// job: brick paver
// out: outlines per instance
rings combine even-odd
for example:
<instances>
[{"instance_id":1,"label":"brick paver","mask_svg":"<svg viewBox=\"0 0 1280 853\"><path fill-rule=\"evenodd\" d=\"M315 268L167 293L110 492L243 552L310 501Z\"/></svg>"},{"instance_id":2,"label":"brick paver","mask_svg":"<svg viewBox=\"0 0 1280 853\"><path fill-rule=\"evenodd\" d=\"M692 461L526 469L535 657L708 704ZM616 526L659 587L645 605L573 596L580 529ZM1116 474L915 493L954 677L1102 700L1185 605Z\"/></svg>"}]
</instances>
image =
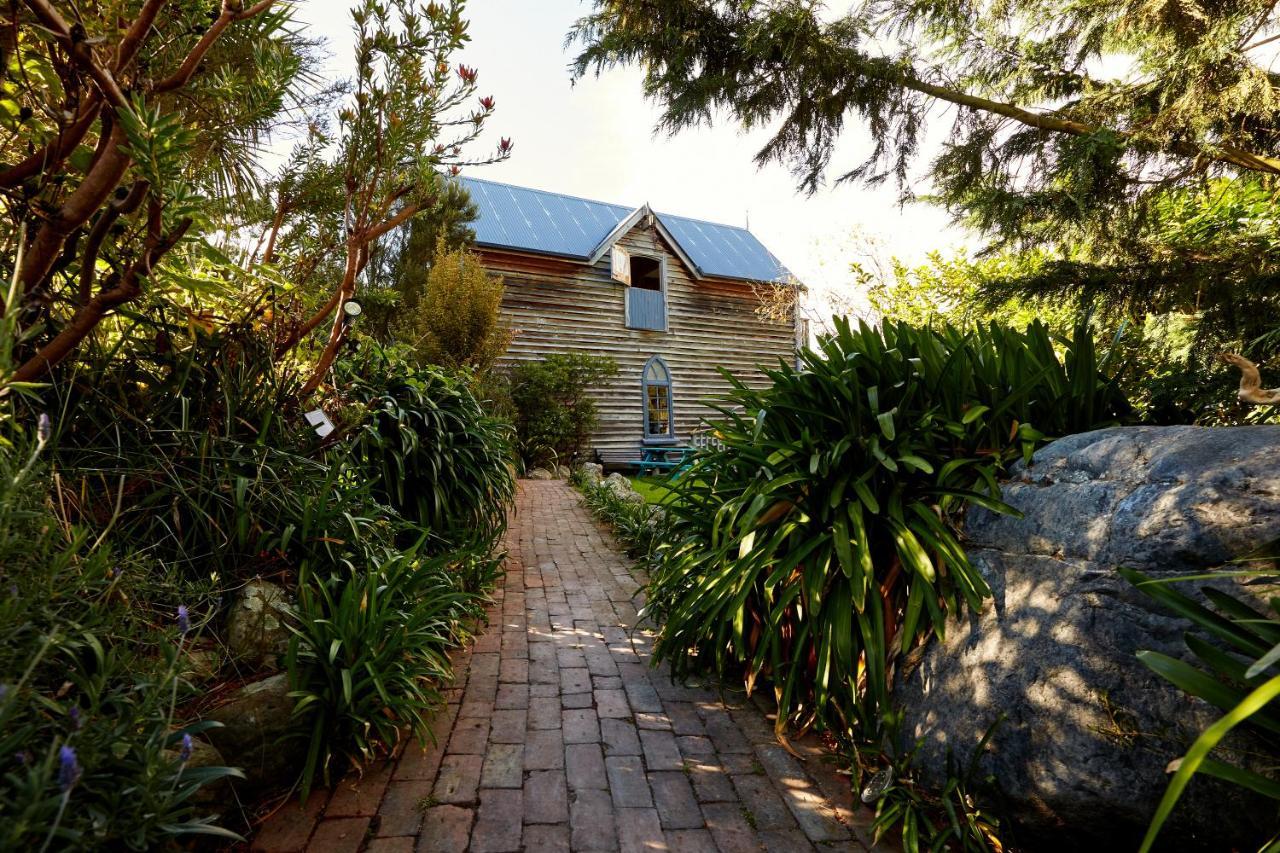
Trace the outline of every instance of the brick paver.
<instances>
[{"instance_id":1,"label":"brick paver","mask_svg":"<svg viewBox=\"0 0 1280 853\"><path fill-rule=\"evenodd\" d=\"M254 841L254 850L301 853L347 850L452 853L569 851L707 853L784 850L788 853L868 849L868 816L811 741L798 743L804 762L778 747L764 707L736 693L672 683L664 667L650 667L653 632L636 624L644 579L580 505L577 494L563 482L522 481L506 539L506 577L489 610L490 627L469 649L455 656L456 680L433 727L437 744L424 752L411 744L397 760L340 783L330 797L318 791L304 808L288 805L265 825Z\"/></svg>"}]
</instances>

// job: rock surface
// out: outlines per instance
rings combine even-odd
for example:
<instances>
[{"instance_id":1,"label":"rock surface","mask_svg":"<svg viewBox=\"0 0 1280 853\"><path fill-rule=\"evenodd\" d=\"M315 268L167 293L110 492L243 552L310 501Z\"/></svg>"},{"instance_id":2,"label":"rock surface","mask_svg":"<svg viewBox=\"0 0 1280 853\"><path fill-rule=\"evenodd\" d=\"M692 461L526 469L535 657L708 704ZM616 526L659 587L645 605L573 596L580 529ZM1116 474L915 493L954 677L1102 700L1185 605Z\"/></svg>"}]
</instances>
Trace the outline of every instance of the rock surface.
<instances>
[{"instance_id":1,"label":"rock surface","mask_svg":"<svg viewBox=\"0 0 1280 853\"><path fill-rule=\"evenodd\" d=\"M920 665L903 678L896 695L904 713L904 743L923 738L916 765L935 780L944 777L948 750L963 764L998 716L1005 714L982 766L996 777L1009 814L1030 838L1016 837L1028 849L1134 850L1167 784L1166 767L1220 712L1188 697L1149 671L1134 655L1145 648L1188 659L1182 636L1192 625L1162 609L1115 573L1119 565L1166 577L1219 566L1280 537L1280 425L1236 428L1154 427L1115 428L1064 438L1040 450L1029 467L1017 466L1003 496L1025 517L1001 516L975 507L967 518L968 551L994 592L983 612L950 622L945 642L930 645ZM1274 830L1275 807L1211 779L1196 778L1161 836L1168 849L1229 849L1234 843L1256 849L1259 836Z\"/></svg>"},{"instance_id":2,"label":"rock surface","mask_svg":"<svg viewBox=\"0 0 1280 853\"><path fill-rule=\"evenodd\" d=\"M288 674L282 673L240 688L227 703L213 710L206 717L221 723L223 727L210 729L206 735L228 765L241 768L246 775L246 783L250 788L261 789L291 782L299 772L303 740L297 739L284 740L291 729L291 717L294 703L289 694Z\"/></svg>"},{"instance_id":3,"label":"rock surface","mask_svg":"<svg viewBox=\"0 0 1280 853\"><path fill-rule=\"evenodd\" d=\"M541 481L547 481L557 479L556 475L549 470L540 467L529 470L526 476L527 479Z\"/></svg>"},{"instance_id":4,"label":"rock surface","mask_svg":"<svg viewBox=\"0 0 1280 853\"><path fill-rule=\"evenodd\" d=\"M248 582L240 591L228 615L226 643L232 655L251 667L277 668L287 651L291 635L287 624L292 615L292 605L285 590L276 584L260 579L255 579Z\"/></svg>"},{"instance_id":5,"label":"rock surface","mask_svg":"<svg viewBox=\"0 0 1280 853\"><path fill-rule=\"evenodd\" d=\"M597 463L584 463L579 466L584 481L591 485L597 485L604 477L602 465Z\"/></svg>"},{"instance_id":6,"label":"rock surface","mask_svg":"<svg viewBox=\"0 0 1280 853\"><path fill-rule=\"evenodd\" d=\"M602 481L601 485L619 499L627 502L640 504L645 502L643 496L636 492L630 481L620 473L614 472Z\"/></svg>"}]
</instances>

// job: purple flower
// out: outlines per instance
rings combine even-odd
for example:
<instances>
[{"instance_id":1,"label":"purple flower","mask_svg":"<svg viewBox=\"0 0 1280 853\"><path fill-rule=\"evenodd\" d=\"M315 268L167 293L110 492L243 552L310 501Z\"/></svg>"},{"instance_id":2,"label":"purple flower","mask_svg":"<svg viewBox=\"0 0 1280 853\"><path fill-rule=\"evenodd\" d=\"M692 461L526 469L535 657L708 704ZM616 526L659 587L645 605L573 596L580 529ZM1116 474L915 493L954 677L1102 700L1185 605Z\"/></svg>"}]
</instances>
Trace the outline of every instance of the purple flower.
<instances>
[{"instance_id":1,"label":"purple flower","mask_svg":"<svg viewBox=\"0 0 1280 853\"><path fill-rule=\"evenodd\" d=\"M72 705L68 711L68 716L77 730L81 729L84 724L79 707Z\"/></svg>"},{"instance_id":2,"label":"purple flower","mask_svg":"<svg viewBox=\"0 0 1280 853\"><path fill-rule=\"evenodd\" d=\"M64 793L69 791L79 780L82 774L82 769L78 762L76 752L72 747L63 745L60 750L59 786Z\"/></svg>"},{"instance_id":3,"label":"purple flower","mask_svg":"<svg viewBox=\"0 0 1280 853\"><path fill-rule=\"evenodd\" d=\"M190 630L190 621L188 608L184 605L179 605L177 613L177 620L179 632L184 635Z\"/></svg>"},{"instance_id":4,"label":"purple flower","mask_svg":"<svg viewBox=\"0 0 1280 853\"><path fill-rule=\"evenodd\" d=\"M184 764L190 760L193 752L193 740L189 734L184 734L182 738L182 745L179 754L179 761Z\"/></svg>"},{"instance_id":5,"label":"purple flower","mask_svg":"<svg viewBox=\"0 0 1280 853\"><path fill-rule=\"evenodd\" d=\"M47 443L51 437L52 429L50 416L46 413L42 413L39 417L38 421L37 432L38 438L41 443Z\"/></svg>"},{"instance_id":6,"label":"purple flower","mask_svg":"<svg viewBox=\"0 0 1280 853\"><path fill-rule=\"evenodd\" d=\"M15 753L13 757L18 764L25 767L29 762L31 758L30 753L24 750Z\"/></svg>"}]
</instances>

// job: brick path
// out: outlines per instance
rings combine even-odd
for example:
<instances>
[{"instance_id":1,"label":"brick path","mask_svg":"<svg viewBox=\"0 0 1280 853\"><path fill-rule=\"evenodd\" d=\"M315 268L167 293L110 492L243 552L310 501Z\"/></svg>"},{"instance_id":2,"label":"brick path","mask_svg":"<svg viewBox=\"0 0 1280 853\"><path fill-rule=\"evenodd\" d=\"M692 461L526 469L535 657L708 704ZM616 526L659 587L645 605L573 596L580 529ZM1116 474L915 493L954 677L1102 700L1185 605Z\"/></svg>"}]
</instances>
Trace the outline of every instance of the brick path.
<instances>
[{"instance_id":1,"label":"brick path","mask_svg":"<svg viewBox=\"0 0 1280 853\"><path fill-rule=\"evenodd\" d=\"M801 742L802 763L778 746L764 710L741 695L672 684L663 669L649 668L652 633L635 629L641 579L563 482L522 481L506 544L510 554L505 582L490 611L490 631L457 657L457 685L448 691L449 705L436 719L437 746L424 752L413 744L396 760L311 797L306 807L291 803L275 815L255 838L252 849L277 853L308 851L459 853L590 851L699 853L865 851L867 813L856 810L847 783L824 762L817 744Z\"/></svg>"}]
</instances>

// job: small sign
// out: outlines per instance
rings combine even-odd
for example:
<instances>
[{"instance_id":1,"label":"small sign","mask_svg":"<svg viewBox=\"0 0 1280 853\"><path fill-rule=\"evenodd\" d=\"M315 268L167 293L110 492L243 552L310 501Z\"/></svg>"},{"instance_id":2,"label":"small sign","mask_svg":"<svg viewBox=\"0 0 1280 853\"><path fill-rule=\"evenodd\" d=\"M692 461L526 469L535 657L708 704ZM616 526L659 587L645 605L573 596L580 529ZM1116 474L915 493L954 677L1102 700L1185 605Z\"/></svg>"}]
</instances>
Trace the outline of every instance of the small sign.
<instances>
[{"instance_id":1,"label":"small sign","mask_svg":"<svg viewBox=\"0 0 1280 853\"><path fill-rule=\"evenodd\" d=\"M331 434L335 430L335 426L326 413L321 408L305 413L305 418L310 425L314 428L316 433L319 437L324 438Z\"/></svg>"}]
</instances>

